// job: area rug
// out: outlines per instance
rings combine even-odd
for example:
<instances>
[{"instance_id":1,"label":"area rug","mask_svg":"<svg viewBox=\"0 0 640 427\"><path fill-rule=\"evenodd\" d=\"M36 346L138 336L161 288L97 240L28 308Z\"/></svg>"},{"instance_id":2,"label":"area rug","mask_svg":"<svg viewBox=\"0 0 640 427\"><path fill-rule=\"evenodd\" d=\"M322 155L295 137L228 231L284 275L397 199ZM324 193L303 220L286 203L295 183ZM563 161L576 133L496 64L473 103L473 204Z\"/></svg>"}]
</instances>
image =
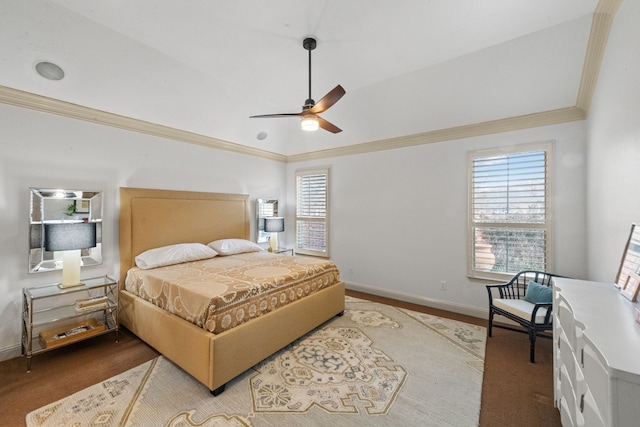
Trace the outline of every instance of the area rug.
<instances>
[{"instance_id":1,"label":"area rug","mask_svg":"<svg viewBox=\"0 0 640 427\"><path fill-rule=\"evenodd\" d=\"M344 316L334 318L252 368L227 384L225 392L214 398L207 388L162 356L107 380L30 413L26 416L27 426L164 426L177 427L200 426L347 426L356 425L379 426L478 426L486 334L485 328L461 322L348 297Z\"/></svg>"}]
</instances>

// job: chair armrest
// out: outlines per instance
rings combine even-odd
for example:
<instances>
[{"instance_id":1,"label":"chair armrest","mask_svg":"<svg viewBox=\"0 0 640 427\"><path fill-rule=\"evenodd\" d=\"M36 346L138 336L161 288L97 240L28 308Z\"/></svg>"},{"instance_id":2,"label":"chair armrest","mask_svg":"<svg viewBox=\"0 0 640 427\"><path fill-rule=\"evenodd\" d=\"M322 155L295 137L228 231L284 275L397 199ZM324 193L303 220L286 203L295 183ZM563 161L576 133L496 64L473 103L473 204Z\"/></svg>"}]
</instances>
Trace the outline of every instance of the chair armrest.
<instances>
[{"instance_id":1,"label":"chair armrest","mask_svg":"<svg viewBox=\"0 0 640 427\"><path fill-rule=\"evenodd\" d=\"M535 324L535 319L537 315L537 311L542 308L546 308L547 309L545 317L544 322L545 325L549 325L551 323L552 307L552 303L538 303L534 305L534 308L531 317L531 322Z\"/></svg>"},{"instance_id":2,"label":"chair armrest","mask_svg":"<svg viewBox=\"0 0 640 427\"><path fill-rule=\"evenodd\" d=\"M498 291L498 295L500 295L500 298L512 298L513 292L512 292L510 288L513 288L513 284L510 282L505 283L500 283L492 285L487 285L487 292L489 295L489 304L493 304L493 295L494 289Z\"/></svg>"}]
</instances>

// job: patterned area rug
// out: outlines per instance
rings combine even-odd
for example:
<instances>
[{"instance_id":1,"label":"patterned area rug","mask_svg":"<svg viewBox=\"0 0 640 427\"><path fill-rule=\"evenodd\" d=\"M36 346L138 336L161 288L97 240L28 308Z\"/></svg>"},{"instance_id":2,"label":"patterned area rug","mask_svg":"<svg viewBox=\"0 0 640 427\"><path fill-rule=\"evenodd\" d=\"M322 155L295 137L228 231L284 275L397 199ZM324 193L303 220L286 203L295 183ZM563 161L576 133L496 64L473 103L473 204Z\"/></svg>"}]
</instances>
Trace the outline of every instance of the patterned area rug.
<instances>
[{"instance_id":1,"label":"patterned area rug","mask_svg":"<svg viewBox=\"0 0 640 427\"><path fill-rule=\"evenodd\" d=\"M180 427L332 425L403 426L478 426L485 345L486 328L348 297L344 317L336 317L231 381L221 395L213 398L208 389L165 358L160 357L26 415L27 426L164 426Z\"/></svg>"}]
</instances>

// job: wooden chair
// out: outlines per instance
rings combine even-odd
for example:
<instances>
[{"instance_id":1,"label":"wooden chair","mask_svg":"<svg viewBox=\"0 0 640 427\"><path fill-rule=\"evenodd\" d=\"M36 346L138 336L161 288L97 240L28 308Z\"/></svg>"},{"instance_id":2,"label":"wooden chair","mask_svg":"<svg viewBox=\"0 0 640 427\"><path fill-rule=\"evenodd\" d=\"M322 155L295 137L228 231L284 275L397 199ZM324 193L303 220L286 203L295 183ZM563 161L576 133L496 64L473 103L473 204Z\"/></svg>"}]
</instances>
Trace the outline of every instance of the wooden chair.
<instances>
[{"instance_id":1,"label":"wooden chair","mask_svg":"<svg viewBox=\"0 0 640 427\"><path fill-rule=\"evenodd\" d=\"M489 312L488 337L492 337L492 330L493 326L514 331L528 333L530 344L530 360L533 364L535 360L535 344L536 338L540 332L552 330L552 299L551 295L546 302L538 302L537 293L550 293L552 277L563 277L555 274L538 271L520 271L509 282L501 284L487 285L489 300ZM519 324L524 330L505 325L493 324L494 315L501 315ZM527 296L527 291L531 281L543 286L534 285Z\"/></svg>"}]
</instances>

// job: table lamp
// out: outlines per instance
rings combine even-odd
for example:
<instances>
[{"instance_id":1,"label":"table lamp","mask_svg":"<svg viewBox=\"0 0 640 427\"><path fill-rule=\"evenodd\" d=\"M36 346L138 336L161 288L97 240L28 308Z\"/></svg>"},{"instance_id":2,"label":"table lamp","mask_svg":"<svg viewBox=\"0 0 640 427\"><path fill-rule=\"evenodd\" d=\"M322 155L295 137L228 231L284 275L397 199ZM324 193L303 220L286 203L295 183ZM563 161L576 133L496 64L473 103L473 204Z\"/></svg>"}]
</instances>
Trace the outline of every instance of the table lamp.
<instances>
[{"instance_id":1,"label":"table lamp","mask_svg":"<svg viewBox=\"0 0 640 427\"><path fill-rule=\"evenodd\" d=\"M80 281L81 255L81 250L91 248L96 246L96 222L91 223L57 223L45 224L45 251L61 251L63 254L63 279L59 287L64 288L84 285Z\"/></svg>"},{"instance_id":2,"label":"table lamp","mask_svg":"<svg viewBox=\"0 0 640 427\"><path fill-rule=\"evenodd\" d=\"M265 232L271 233L269 240L270 245L269 250L271 252L275 252L278 248L278 233L284 231L284 217L266 217L265 220Z\"/></svg>"}]
</instances>

